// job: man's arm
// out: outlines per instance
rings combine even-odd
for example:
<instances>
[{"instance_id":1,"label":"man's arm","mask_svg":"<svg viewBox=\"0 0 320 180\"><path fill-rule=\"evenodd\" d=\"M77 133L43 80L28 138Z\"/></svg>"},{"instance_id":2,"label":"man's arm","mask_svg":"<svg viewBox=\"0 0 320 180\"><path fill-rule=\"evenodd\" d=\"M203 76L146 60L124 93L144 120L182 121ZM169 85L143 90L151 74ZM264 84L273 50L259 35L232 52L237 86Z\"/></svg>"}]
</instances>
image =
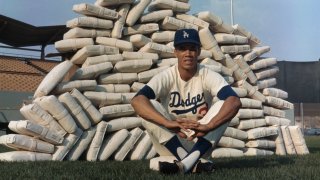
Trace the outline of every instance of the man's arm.
<instances>
[{"instance_id":1,"label":"man's arm","mask_svg":"<svg viewBox=\"0 0 320 180\"><path fill-rule=\"evenodd\" d=\"M229 96L224 102L220 110L217 114L218 115L214 116L208 124L209 128L212 130L229 121L236 115L241 106L241 102L239 98L240 97L233 96Z\"/></svg>"},{"instance_id":2,"label":"man's arm","mask_svg":"<svg viewBox=\"0 0 320 180\"><path fill-rule=\"evenodd\" d=\"M224 102L221 108L217 114L212 118L208 124L200 124L196 127L192 129L196 131L195 136L197 137L204 136L209 132L220 126L225 123L231 120L237 113L241 106L241 102L238 96L229 96Z\"/></svg>"},{"instance_id":3,"label":"man's arm","mask_svg":"<svg viewBox=\"0 0 320 180\"><path fill-rule=\"evenodd\" d=\"M165 126L168 120L160 113L155 109L148 98L143 95L137 95L131 100L131 104L133 107L136 113L143 118L149 121L156 123L160 125Z\"/></svg>"},{"instance_id":4,"label":"man's arm","mask_svg":"<svg viewBox=\"0 0 320 180\"><path fill-rule=\"evenodd\" d=\"M150 101L146 96L142 95L137 95L132 99L131 104L138 115L146 120L150 121L172 130L178 133L179 131L180 133L180 129L185 129L183 126L176 121L172 121L167 119L160 113L154 108Z\"/></svg>"}]
</instances>

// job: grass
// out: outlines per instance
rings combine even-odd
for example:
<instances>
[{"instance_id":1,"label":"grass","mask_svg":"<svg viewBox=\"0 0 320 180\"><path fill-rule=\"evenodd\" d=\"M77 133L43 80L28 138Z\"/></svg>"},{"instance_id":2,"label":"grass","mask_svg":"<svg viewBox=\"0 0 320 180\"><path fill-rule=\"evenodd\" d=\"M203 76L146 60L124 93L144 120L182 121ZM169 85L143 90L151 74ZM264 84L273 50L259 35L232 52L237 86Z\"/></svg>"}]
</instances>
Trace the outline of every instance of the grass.
<instances>
[{"instance_id":1,"label":"grass","mask_svg":"<svg viewBox=\"0 0 320 180\"><path fill-rule=\"evenodd\" d=\"M214 173L208 174L164 175L149 169L149 162L145 160L143 161L129 161L119 162L113 161L95 162L79 161L71 162L67 161L59 162L50 161L42 162L0 162L0 179L180 179L206 179L204 180L213 179L223 180L226 179L243 179L250 180L279 179L283 180L300 179L320 179L320 173L319 169L320 165L320 136L311 136L306 138L307 145L311 154L305 155L272 156L256 157L226 158L213 159L217 167ZM8 149L1 146L0 152L6 152Z\"/></svg>"}]
</instances>

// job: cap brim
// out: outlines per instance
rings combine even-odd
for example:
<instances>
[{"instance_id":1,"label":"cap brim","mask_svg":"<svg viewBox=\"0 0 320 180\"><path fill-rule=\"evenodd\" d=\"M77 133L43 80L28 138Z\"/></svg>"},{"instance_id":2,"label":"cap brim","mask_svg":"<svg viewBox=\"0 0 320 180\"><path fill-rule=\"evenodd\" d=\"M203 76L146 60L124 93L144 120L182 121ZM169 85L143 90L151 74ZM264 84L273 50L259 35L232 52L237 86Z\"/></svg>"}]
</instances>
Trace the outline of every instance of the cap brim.
<instances>
[{"instance_id":1,"label":"cap brim","mask_svg":"<svg viewBox=\"0 0 320 180\"><path fill-rule=\"evenodd\" d=\"M200 46L200 43L197 41L192 40L188 39L189 40L182 40L178 42L174 43L174 45L175 47L180 45L183 44L190 44L188 43L193 44Z\"/></svg>"}]
</instances>

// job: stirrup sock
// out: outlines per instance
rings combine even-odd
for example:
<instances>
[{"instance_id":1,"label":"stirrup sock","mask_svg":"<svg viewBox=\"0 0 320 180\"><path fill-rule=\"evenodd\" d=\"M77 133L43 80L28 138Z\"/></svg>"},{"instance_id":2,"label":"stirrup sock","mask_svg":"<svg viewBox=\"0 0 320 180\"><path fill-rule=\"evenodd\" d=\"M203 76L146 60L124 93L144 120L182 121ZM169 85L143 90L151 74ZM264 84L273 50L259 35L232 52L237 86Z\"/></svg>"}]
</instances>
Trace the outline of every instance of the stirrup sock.
<instances>
[{"instance_id":1,"label":"stirrup sock","mask_svg":"<svg viewBox=\"0 0 320 180\"><path fill-rule=\"evenodd\" d=\"M201 137L199 137L198 140L193 147L186 157L180 162L183 163L185 172L188 172L200 158L202 155L206 153L206 151L212 147L212 144L208 141L205 139Z\"/></svg>"},{"instance_id":2,"label":"stirrup sock","mask_svg":"<svg viewBox=\"0 0 320 180\"><path fill-rule=\"evenodd\" d=\"M177 136L173 136L164 146L176 157L179 161L185 157L186 157L187 153L187 152L182 145Z\"/></svg>"}]
</instances>

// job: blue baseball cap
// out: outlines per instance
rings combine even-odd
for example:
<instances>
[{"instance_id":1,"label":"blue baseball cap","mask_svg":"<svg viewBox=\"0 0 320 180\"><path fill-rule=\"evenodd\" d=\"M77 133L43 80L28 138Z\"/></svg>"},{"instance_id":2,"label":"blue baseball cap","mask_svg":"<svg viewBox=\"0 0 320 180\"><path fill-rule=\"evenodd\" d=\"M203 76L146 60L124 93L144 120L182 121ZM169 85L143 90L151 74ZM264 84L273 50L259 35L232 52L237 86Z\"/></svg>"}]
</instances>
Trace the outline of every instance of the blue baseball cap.
<instances>
[{"instance_id":1,"label":"blue baseball cap","mask_svg":"<svg viewBox=\"0 0 320 180\"><path fill-rule=\"evenodd\" d=\"M174 38L174 47L175 47L182 44L189 43L195 44L199 46L201 45L199 35L197 30L193 29L180 29L176 31Z\"/></svg>"}]
</instances>

